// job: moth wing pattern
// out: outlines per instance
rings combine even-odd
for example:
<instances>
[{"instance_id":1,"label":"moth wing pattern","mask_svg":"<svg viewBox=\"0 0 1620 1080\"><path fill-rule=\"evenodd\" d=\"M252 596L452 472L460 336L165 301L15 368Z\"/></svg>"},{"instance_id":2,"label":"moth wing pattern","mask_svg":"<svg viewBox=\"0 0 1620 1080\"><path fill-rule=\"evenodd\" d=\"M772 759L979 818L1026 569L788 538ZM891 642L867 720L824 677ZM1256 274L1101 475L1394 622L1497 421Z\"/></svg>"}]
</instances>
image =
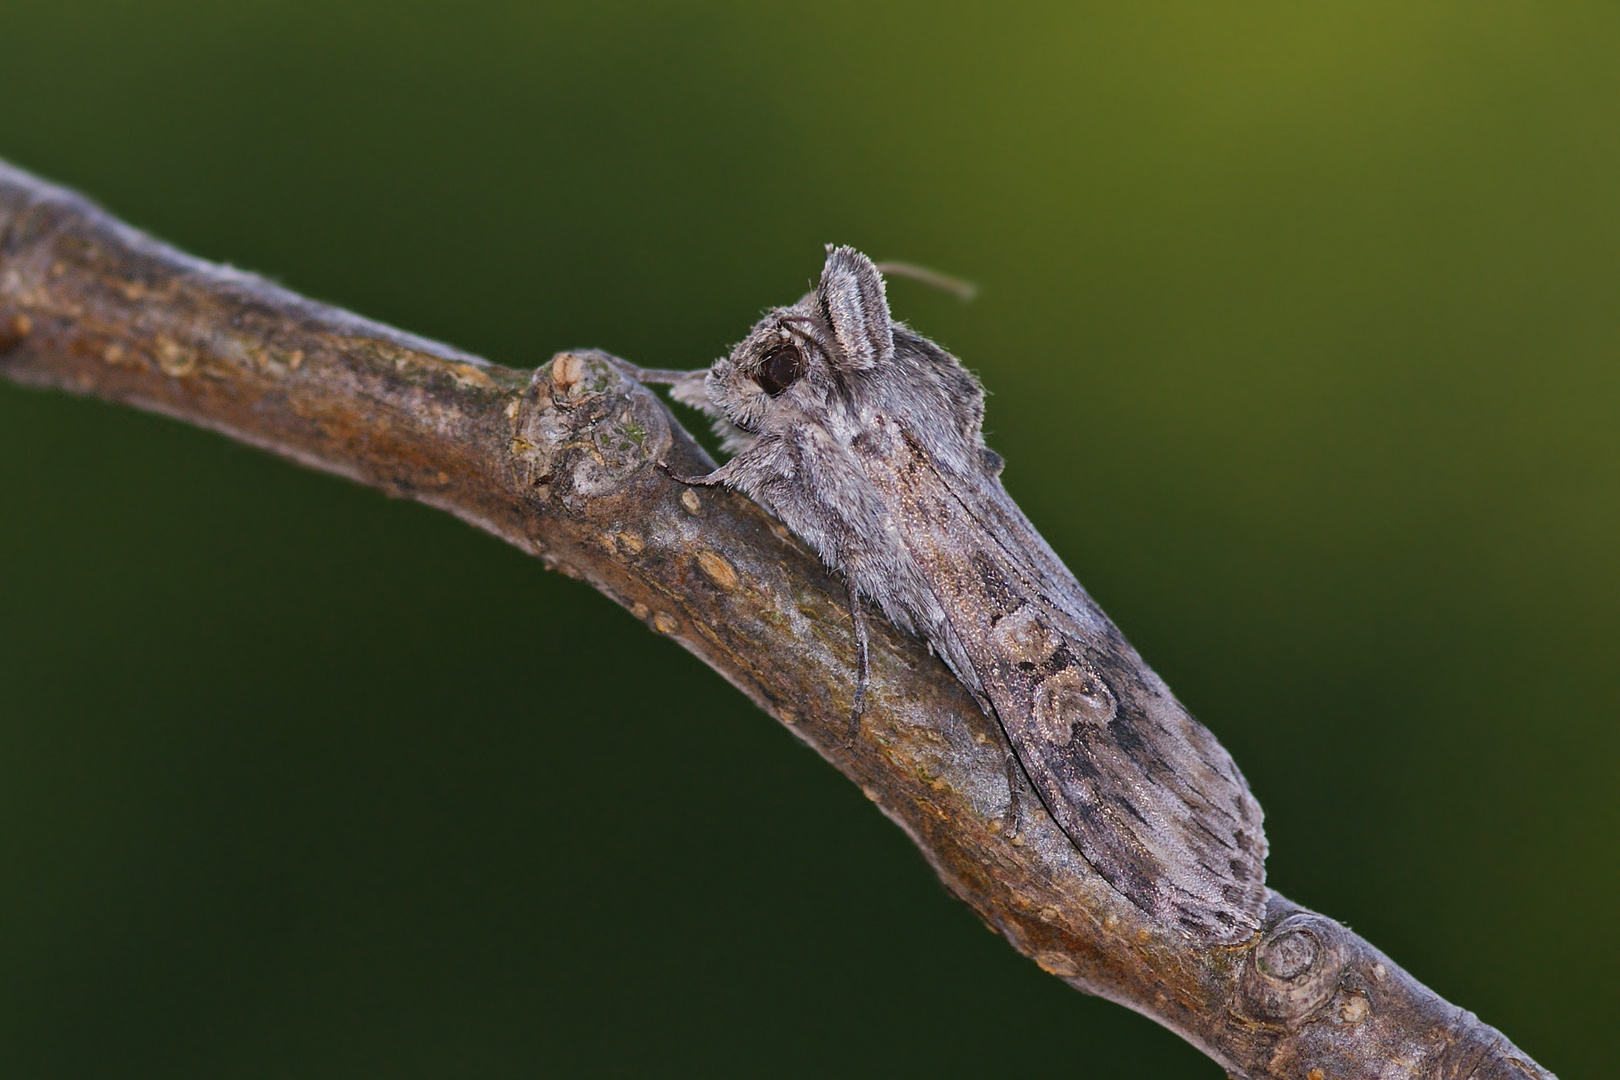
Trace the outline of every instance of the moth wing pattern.
<instances>
[{"instance_id":1,"label":"moth wing pattern","mask_svg":"<svg viewBox=\"0 0 1620 1080\"><path fill-rule=\"evenodd\" d=\"M864 459L873 478L898 494L895 522L902 543L931 585L948 622L938 644L960 679L990 703L1047 810L1100 874L1133 904L1193 937L1230 944L1258 931L1266 899L1262 813L1231 757L1140 659L1017 508L988 467L979 476L959 476L935 464L919 442L893 430L884 450Z\"/></svg>"}]
</instances>

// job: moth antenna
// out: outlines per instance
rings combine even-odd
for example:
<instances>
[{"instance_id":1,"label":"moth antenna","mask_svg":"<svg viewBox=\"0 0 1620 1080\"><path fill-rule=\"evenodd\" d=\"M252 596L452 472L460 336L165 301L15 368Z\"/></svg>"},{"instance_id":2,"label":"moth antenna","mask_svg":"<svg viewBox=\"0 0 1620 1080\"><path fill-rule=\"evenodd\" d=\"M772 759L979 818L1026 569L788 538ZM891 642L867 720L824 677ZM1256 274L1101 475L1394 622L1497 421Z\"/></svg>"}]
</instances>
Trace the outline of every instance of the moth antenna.
<instances>
[{"instance_id":1,"label":"moth antenna","mask_svg":"<svg viewBox=\"0 0 1620 1080\"><path fill-rule=\"evenodd\" d=\"M947 275L929 268L902 262L884 262L875 264L875 268L882 274L909 278L950 293L963 302L969 302L976 297L978 287L974 283Z\"/></svg>"}]
</instances>

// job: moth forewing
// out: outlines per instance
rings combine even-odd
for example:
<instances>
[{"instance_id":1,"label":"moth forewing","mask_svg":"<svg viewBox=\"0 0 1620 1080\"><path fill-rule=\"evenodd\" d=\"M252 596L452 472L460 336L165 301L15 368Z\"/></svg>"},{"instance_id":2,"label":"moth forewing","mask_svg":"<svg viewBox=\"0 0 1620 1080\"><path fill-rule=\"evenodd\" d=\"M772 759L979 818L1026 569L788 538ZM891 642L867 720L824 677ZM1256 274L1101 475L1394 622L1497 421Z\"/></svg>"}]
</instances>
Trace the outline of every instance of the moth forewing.
<instances>
[{"instance_id":1,"label":"moth forewing","mask_svg":"<svg viewBox=\"0 0 1620 1080\"><path fill-rule=\"evenodd\" d=\"M864 459L875 485L894 492L901 542L934 587L956 648L942 651L960 679L989 700L1019 761L1048 812L1104 878L1137 906L1195 938L1223 942L1241 941L1258 929L1265 904L1261 811L1226 751L1158 682L1135 674L1146 669L1119 633L1072 578L1045 564L1048 548L992 475L947 477L915 439L903 439L904 451Z\"/></svg>"}]
</instances>

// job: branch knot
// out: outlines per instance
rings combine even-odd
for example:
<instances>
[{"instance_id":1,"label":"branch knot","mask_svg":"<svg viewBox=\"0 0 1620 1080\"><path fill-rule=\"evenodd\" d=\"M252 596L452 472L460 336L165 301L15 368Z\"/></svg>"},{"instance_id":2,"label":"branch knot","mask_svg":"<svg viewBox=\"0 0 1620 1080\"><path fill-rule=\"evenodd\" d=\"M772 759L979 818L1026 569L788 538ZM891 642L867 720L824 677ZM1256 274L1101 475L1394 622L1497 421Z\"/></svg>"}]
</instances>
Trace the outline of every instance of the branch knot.
<instances>
[{"instance_id":1,"label":"branch knot","mask_svg":"<svg viewBox=\"0 0 1620 1080\"><path fill-rule=\"evenodd\" d=\"M1295 1026L1330 1000L1337 989L1344 959L1340 924L1314 913L1294 912L1266 929L1258 945L1251 952L1240 979L1239 1009L1250 1019Z\"/></svg>"}]
</instances>

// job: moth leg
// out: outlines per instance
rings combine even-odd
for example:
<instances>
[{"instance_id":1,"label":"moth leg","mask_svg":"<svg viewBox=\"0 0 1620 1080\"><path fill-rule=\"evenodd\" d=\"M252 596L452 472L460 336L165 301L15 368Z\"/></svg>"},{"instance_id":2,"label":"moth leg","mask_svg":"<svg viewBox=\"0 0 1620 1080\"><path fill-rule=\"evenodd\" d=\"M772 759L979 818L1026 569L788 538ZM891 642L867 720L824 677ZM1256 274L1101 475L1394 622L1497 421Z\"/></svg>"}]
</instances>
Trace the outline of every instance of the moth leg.
<instances>
[{"instance_id":1,"label":"moth leg","mask_svg":"<svg viewBox=\"0 0 1620 1080\"><path fill-rule=\"evenodd\" d=\"M691 486L713 486L727 484L734 474L737 458L705 475L689 476L674 472L666 463L660 462L659 466L675 481Z\"/></svg>"},{"instance_id":2,"label":"moth leg","mask_svg":"<svg viewBox=\"0 0 1620 1080\"><path fill-rule=\"evenodd\" d=\"M707 369L683 370L643 368L626 361L616 359L620 369L642 383L650 385L676 385L694 378L703 378L707 373Z\"/></svg>"},{"instance_id":3,"label":"moth leg","mask_svg":"<svg viewBox=\"0 0 1620 1080\"><path fill-rule=\"evenodd\" d=\"M1019 794L1019 778L1029 776L1011 746L1010 737L1004 761L1004 772L1008 787L1008 802L1002 821L1001 835L1004 839L1015 840L1020 830L1022 815L1022 804ZM1006 726L1001 724L995 706L980 690L969 688L974 698L986 715L996 721L999 728L1006 736ZM934 651L931 641L929 650Z\"/></svg>"},{"instance_id":4,"label":"moth leg","mask_svg":"<svg viewBox=\"0 0 1620 1080\"><path fill-rule=\"evenodd\" d=\"M1015 839L1018 835L1022 813L1018 791L1018 780L1022 770L1015 754L1009 751L1005 761L1005 769L1009 800L1002 830L1003 838L1010 840Z\"/></svg>"},{"instance_id":5,"label":"moth leg","mask_svg":"<svg viewBox=\"0 0 1620 1080\"><path fill-rule=\"evenodd\" d=\"M851 710L847 740L851 744L857 741L860 735L862 719L865 711L867 690L870 678L869 637L865 611L853 581L846 578L849 608L857 650L857 675L853 706Z\"/></svg>"},{"instance_id":6,"label":"moth leg","mask_svg":"<svg viewBox=\"0 0 1620 1080\"><path fill-rule=\"evenodd\" d=\"M707 399L705 381L709 372L708 368L685 370L643 368L617 357L609 357L622 373L648 386L661 385L670 387L670 396L673 400L698 409L713 419L723 419L723 413L718 412Z\"/></svg>"}]
</instances>

